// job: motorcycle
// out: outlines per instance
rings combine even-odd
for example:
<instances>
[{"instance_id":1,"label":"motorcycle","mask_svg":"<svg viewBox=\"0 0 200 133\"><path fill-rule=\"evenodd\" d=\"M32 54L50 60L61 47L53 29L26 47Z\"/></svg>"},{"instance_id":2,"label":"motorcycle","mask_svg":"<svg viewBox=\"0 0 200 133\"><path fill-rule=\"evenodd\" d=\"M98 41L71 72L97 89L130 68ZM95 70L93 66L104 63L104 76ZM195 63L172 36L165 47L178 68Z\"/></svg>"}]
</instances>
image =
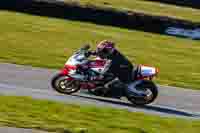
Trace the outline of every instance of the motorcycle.
<instances>
[{"instance_id":1,"label":"motorcycle","mask_svg":"<svg viewBox=\"0 0 200 133\"><path fill-rule=\"evenodd\" d=\"M85 48L82 48L77 51L69 58L65 64L63 69L52 78L51 82L52 88L56 90L57 92L69 95L73 93L77 92L82 89L86 90L90 93L97 96L108 97L115 97L115 93L116 91L113 86L107 85L111 82L116 82L114 83L117 87L121 86L119 80L110 73L102 74L106 66L106 60L97 57L97 58L93 59L89 59L88 51L90 47L89 46ZM120 89L120 93L118 93L118 98L125 97L132 103L135 105L143 105L152 103L156 98L158 94L158 89L154 82L152 81L154 77L156 77L158 73L158 69L154 67L142 65L138 65L132 72L133 77L133 81L125 86L124 88L122 84L122 89ZM94 80L92 81L88 80L90 75L96 75L98 76L103 75L104 78L101 80ZM104 92L105 88L110 91Z\"/></svg>"}]
</instances>

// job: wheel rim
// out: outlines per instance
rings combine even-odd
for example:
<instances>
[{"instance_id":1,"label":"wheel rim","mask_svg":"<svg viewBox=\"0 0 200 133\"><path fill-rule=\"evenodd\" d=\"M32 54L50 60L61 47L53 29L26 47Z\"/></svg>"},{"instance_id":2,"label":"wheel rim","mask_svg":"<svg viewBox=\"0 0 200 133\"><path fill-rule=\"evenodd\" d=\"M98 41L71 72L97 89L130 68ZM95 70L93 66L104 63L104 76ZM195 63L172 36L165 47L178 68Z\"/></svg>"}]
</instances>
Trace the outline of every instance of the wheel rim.
<instances>
[{"instance_id":1,"label":"wheel rim","mask_svg":"<svg viewBox=\"0 0 200 133\"><path fill-rule=\"evenodd\" d=\"M66 93L70 93L76 91L77 87L75 83L75 81L68 81L65 79L62 79L58 80L56 84L57 88L58 89L62 92Z\"/></svg>"},{"instance_id":2,"label":"wheel rim","mask_svg":"<svg viewBox=\"0 0 200 133\"><path fill-rule=\"evenodd\" d=\"M136 102L135 103L139 104L143 104L150 103L148 102L152 100L154 96L153 93L150 88L142 87L138 88L140 87L138 87L136 88L138 92L142 93L144 96L135 98L132 99Z\"/></svg>"},{"instance_id":3,"label":"wheel rim","mask_svg":"<svg viewBox=\"0 0 200 133\"><path fill-rule=\"evenodd\" d=\"M151 90L152 89L147 88L145 92L146 94L144 95L147 95L143 98L147 101L151 101L152 100L154 95L153 94Z\"/></svg>"}]
</instances>

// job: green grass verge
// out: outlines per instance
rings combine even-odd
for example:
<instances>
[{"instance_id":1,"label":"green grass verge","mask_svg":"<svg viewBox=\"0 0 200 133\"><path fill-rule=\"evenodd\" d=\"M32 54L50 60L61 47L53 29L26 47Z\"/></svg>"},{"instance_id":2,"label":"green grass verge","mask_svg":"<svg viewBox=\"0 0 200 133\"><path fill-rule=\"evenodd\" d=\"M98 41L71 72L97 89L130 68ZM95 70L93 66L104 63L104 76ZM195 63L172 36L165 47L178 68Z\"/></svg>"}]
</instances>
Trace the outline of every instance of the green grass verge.
<instances>
[{"instance_id":1,"label":"green grass verge","mask_svg":"<svg viewBox=\"0 0 200 133\"><path fill-rule=\"evenodd\" d=\"M192 40L166 36L162 36L158 34L154 34L148 33L125 29L116 28L108 26L101 26L89 23L74 21L54 19L45 17L33 16L14 12L0 11L0 24L1 28L0 33L0 61L21 64L25 64L35 66L53 68L58 68L63 67L66 59L71 55L74 50L78 48L84 43L88 42L93 43L93 48L95 43L103 39L111 39L117 43L120 50L132 61L136 60L139 63L153 65L160 68L160 74L157 81L161 84L165 85L185 87L188 88L200 89L200 68L199 70L200 62L199 60L200 56L200 46L199 41L194 41Z\"/></svg>"},{"instance_id":2,"label":"green grass verge","mask_svg":"<svg viewBox=\"0 0 200 133\"><path fill-rule=\"evenodd\" d=\"M99 7L109 7L122 10L129 10L143 12L147 14L157 15L166 16L182 19L183 19L195 22L200 22L200 11L199 9L195 9L178 6L165 4L162 4L158 2L154 2L143 0L64 0L67 2L75 1L79 2L84 5L87 4L95 5Z\"/></svg>"},{"instance_id":3,"label":"green grass verge","mask_svg":"<svg viewBox=\"0 0 200 133\"><path fill-rule=\"evenodd\" d=\"M109 133L107 132L116 133L179 133L177 132L185 133L198 133L200 129L200 121L194 120L190 120L170 118L164 118L157 116L150 115L146 115L142 113L132 113L125 110L118 110L110 108L99 108L91 106L81 106L77 105L65 104L49 101L43 100L36 100L26 97L0 96L0 125L3 126L21 127L39 129L49 131L63 132L64 130L68 129L68 131L76 131L81 129L87 129L87 133Z\"/></svg>"}]
</instances>

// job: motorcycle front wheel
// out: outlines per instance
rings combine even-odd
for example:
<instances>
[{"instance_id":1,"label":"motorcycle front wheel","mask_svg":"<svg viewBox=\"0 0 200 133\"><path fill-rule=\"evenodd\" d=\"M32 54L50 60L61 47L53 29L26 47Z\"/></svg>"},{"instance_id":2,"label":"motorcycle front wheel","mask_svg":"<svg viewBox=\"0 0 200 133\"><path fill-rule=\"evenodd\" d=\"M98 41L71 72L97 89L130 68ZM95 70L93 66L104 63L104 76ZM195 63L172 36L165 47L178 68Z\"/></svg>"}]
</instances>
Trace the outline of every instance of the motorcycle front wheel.
<instances>
[{"instance_id":1,"label":"motorcycle front wheel","mask_svg":"<svg viewBox=\"0 0 200 133\"><path fill-rule=\"evenodd\" d=\"M144 80L140 82L136 86L137 91L140 91L145 95L139 96L130 91L128 91L126 95L129 101L135 105L139 105L140 106L152 103L157 97L158 95L158 89L156 85L151 81L147 80Z\"/></svg>"},{"instance_id":2,"label":"motorcycle front wheel","mask_svg":"<svg viewBox=\"0 0 200 133\"><path fill-rule=\"evenodd\" d=\"M80 85L78 81L74 80L67 80L67 77L64 75L60 74L56 74L52 79L51 81L51 85L53 89L60 93L66 94L69 95L76 92L80 90Z\"/></svg>"}]
</instances>

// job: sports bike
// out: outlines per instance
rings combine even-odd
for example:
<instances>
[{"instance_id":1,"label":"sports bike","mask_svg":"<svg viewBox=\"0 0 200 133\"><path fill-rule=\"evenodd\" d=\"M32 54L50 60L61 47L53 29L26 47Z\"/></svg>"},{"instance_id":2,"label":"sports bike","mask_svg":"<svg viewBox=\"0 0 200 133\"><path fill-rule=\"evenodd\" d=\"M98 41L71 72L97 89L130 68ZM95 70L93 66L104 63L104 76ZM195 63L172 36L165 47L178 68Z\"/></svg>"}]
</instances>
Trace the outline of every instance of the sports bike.
<instances>
[{"instance_id":1,"label":"sports bike","mask_svg":"<svg viewBox=\"0 0 200 133\"><path fill-rule=\"evenodd\" d=\"M138 65L132 72L132 82L128 84L122 84L113 74L109 73L103 73L106 66L107 61L98 57L92 60L88 54L89 47L85 48L82 48L73 53L73 55L69 58L60 72L55 75L54 76L51 81L52 88L56 90L57 92L62 93L69 95L73 93L77 92L82 89L86 90L90 93L97 96L108 97L115 97L117 91L121 92L117 94L118 98L125 97L132 103L136 105L143 105L152 103L156 98L158 94L158 89L153 80L158 74L158 69L155 67L142 65ZM96 75L97 77L102 75L104 79L98 80L90 80L89 76L94 76ZM109 85L110 82L115 82L113 86ZM118 86L122 86L121 89L114 89L116 87L121 88Z\"/></svg>"}]
</instances>

